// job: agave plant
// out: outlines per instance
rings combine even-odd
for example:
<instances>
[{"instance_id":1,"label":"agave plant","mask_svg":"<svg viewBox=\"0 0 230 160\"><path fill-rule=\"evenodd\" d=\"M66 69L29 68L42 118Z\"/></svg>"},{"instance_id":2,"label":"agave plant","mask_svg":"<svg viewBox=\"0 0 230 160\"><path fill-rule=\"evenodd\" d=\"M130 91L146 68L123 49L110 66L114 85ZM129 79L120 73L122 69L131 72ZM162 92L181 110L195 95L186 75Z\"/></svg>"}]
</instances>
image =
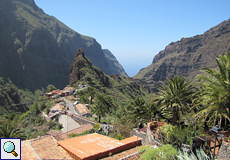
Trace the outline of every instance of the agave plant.
<instances>
[{"instance_id":1,"label":"agave plant","mask_svg":"<svg viewBox=\"0 0 230 160\"><path fill-rule=\"evenodd\" d=\"M180 160L210 160L210 159L201 148L200 149L196 149L196 151L197 157L192 151L191 154L186 153L188 152L183 151L183 152L179 150L178 149L178 153L177 158Z\"/></svg>"}]
</instances>

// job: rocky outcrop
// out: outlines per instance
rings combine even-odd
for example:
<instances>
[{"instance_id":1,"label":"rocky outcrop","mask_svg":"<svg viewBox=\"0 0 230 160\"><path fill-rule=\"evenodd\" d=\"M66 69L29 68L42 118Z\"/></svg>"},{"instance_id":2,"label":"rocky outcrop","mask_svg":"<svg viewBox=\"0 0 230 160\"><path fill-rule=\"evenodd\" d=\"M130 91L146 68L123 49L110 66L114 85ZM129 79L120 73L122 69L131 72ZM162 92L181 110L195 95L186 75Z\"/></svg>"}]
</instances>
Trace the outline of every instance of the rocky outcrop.
<instances>
[{"instance_id":1,"label":"rocky outcrop","mask_svg":"<svg viewBox=\"0 0 230 160\"><path fill-rule=\"evenodd\" d=\"M88 58L86 58L82 49L83 48L79 48L77 51L73 61L71 65L70 64L69 79L69 84L74 84L81 81L87 82L89 84L94 85L92 81L96 80L100 83L101 86L110 87L109 76L108 76L101 71L100 69L93 65L91 61L90 62Z\"/></svg>"},{"instance_id":2,"label":"rocky outcrop","mask_svg":"<svg viewBox=\"0 0 230 160\"><path fill-rule=\"evenodd\" d=\"M199 74L201 69L206 67L213 68L217 67L217 62L216 64L215 58L221 54L223 54L227 51L230 51L230 20L223 22L207 31L204 34L195 36L190 38L183 38L179 41L170 43L164 50L159 52L154 58L151 65L145 68L141 69L139 73L133 77L142 80L147 80L146 83L156 83L160 81L164 81L167 78L172 77L175 75L185 76L189 80L193 80Z\"/></svg>"},{"instance_id":3,"label":"rocky outcrop","mask_svg":"<svg viewBox=\"0 0 230 160\"><path fill-rule=\"evenodd\" d=\"M50 83L59 88L63 88L68 83L69 73L69 67L75 55L74 54L77 49L81 47L86 52L85 56L90 59L94 65L100 68L104 72L109 75L114 73L115 68L110 66L107 58L101 48L101 45L93 38L82 35L72 30L52 16L47 15L35 4L34 0L1 0L0 5L0 77L9 78L17 86L23 89L26 88L32 90L44 88ZM121 70L118 66L117 70Z\"/></svg>"}]
</instances>

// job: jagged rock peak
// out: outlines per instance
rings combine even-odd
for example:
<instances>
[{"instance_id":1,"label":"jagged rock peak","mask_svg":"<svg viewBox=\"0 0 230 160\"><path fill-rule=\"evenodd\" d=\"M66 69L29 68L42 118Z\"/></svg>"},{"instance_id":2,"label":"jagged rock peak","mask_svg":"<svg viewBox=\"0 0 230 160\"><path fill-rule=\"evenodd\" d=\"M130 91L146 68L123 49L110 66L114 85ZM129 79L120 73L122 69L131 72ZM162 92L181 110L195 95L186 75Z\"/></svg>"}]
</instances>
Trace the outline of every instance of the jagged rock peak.
<instances>
[{"instance_id":1,"label":"jagged rock peak","mask_svg":"<svg viewBox=\"0 0 230 160\"><path fill-rule=\"evenodd\" d=\"M76 53L75 57L80 58L81 57L85 58L85 56L82 48L79 48L76 52Z\"/></svg>"}]
</instances>

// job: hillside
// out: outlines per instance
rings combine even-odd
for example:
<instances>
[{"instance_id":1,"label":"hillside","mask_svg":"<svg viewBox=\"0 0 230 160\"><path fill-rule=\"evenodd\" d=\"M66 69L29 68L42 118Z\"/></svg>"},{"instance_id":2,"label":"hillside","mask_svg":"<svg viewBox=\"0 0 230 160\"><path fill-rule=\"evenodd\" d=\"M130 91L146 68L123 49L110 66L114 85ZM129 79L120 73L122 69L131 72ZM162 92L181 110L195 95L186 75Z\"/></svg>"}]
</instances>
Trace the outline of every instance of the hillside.
<instances>
[{"instance_id":1,"label":"hillside","mask_svg":"<svg viewBox=\"0 0 230 160\"><path fill-rule=\"evenodd\" d=\"M107 49L103 49L103 51L105 55L105 56L108 60L109 66L111 69L111 71L113 75L115 74L119 74L121 76L128 77L127 73L126 73L121 65L114 55Z\"/></svg>"},{"instance_id":2,"label":"hillside","mask_svg":"<svg viewBox=\"0 0 230 160\"><path fill-rule=\"evenodd\" d=\"M93 38L82 35L74 31L58 20L55 17L45 14L42 9L38 7L33 0L1 0L0 5L0 76L5 79L9 78L17 87L24 89L29 89L33 91L38 88L46 87L48 84L52 84L59 88L61 88L68 84L68 79L69 67L74 57L74 52L81 47L86 51L86 55L94 65L100 68L104 72L109 75L114 73L117 69L118 74L123 75L126 73L120 70L120 67L113 66L109 65L109 61L106 57L99 43Z\"/></svg>"},{"instance_id":3,"label":"hillside","mask_svg":"<svg viewBox=\"0 0 230 160\"><path fill-rule=\"evenodd\" d=\"M86 57L85 56L83 49L79 48L77 51L72 63L70 66L69 79L69 84L74 86L74 85L78 86L79 83L85 83L92 87L96 88L97 89L101 92L108 93L110 93L116 96L122 97L126 99L128 98L132 98L133 99L138 96L142 96L146 94L145 90L142 85L142 83L138 80L134 80L131 78L121 76L117 75L113 75L109 76L103 72L97 67L93 65L91 61Z\"/></svg>"},{"instance_id":4,"label":"hillside","mask_svg":"<svg viewBox=\"0 0 230 160\"><path fill-rule=\"evenodd\" d=\"M154 58L151 64L147 67L140 70L133 78L142 80L152 84L154 87L156 83L160 81L164 81L168 77L172 77L175 75L180 75L185 77L189 80L193 80L196 76L196 75L200 74L200 69L207 67L212 68L218 67L214 59L220 54L224 54L226 51L230 51L230 20L223 22L216 26L210 29L203 34L188 38L183 38L179 41L170 43L166 48L158 53Z\"/></svg>"}]
</instances>

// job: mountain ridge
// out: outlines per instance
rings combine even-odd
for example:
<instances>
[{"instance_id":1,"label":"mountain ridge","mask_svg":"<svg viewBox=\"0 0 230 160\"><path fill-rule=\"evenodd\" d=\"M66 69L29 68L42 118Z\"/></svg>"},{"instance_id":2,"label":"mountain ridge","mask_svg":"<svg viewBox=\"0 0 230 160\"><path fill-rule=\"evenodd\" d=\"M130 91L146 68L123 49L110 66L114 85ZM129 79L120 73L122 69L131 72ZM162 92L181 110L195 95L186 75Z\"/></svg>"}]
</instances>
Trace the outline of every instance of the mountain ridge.
<instances>
[{"instance_id":1,"label":"mountain ridge","mask_svg":"<svg viewBox=\"0 0 230 160\"><path fill-rule=\"evenodd\" d=\"M199 74L201 69L206 67L211 68L215 68L218 66L215 62L215 57L228 51L230 51L230 19L221 23L211 28L202 34L187 38L183 38L179 41L173 42L166 46L164 50L160 51L153 59L152 63L148 66L140 70L133 78L140 79L143 81L148 81L155 86L157 85L159 81L163 81L167 78L172 77L175 75L185 76L188 80L192 80Z\"/></svg>"},{"instance_id":2,"label":"mountain ridge","mask_svg":"<svg viewBox=\"0 0 230 160\"><path fill-rule=\"evenodd\" d=\"M0 41L0 76L5 79L9 78L17 87L24 89L37 90L35 89L45 87L49 84L52 84L59 88L61 88L67 84L68 84L69 72L69 67L74 57L74 54L77 49L81 47L86 51L86 55L92 62L96 66L102 69L102 71L110 75L113 68L109 67L109 63L103 52L100 44L93 38L82 35L76 32L65 25L54 17L46 14L36 4L33 0L2 0L0 3L0 32L1 36ZM119 70L117 74L121 74Z\"/></svg>"}]
</instances>

